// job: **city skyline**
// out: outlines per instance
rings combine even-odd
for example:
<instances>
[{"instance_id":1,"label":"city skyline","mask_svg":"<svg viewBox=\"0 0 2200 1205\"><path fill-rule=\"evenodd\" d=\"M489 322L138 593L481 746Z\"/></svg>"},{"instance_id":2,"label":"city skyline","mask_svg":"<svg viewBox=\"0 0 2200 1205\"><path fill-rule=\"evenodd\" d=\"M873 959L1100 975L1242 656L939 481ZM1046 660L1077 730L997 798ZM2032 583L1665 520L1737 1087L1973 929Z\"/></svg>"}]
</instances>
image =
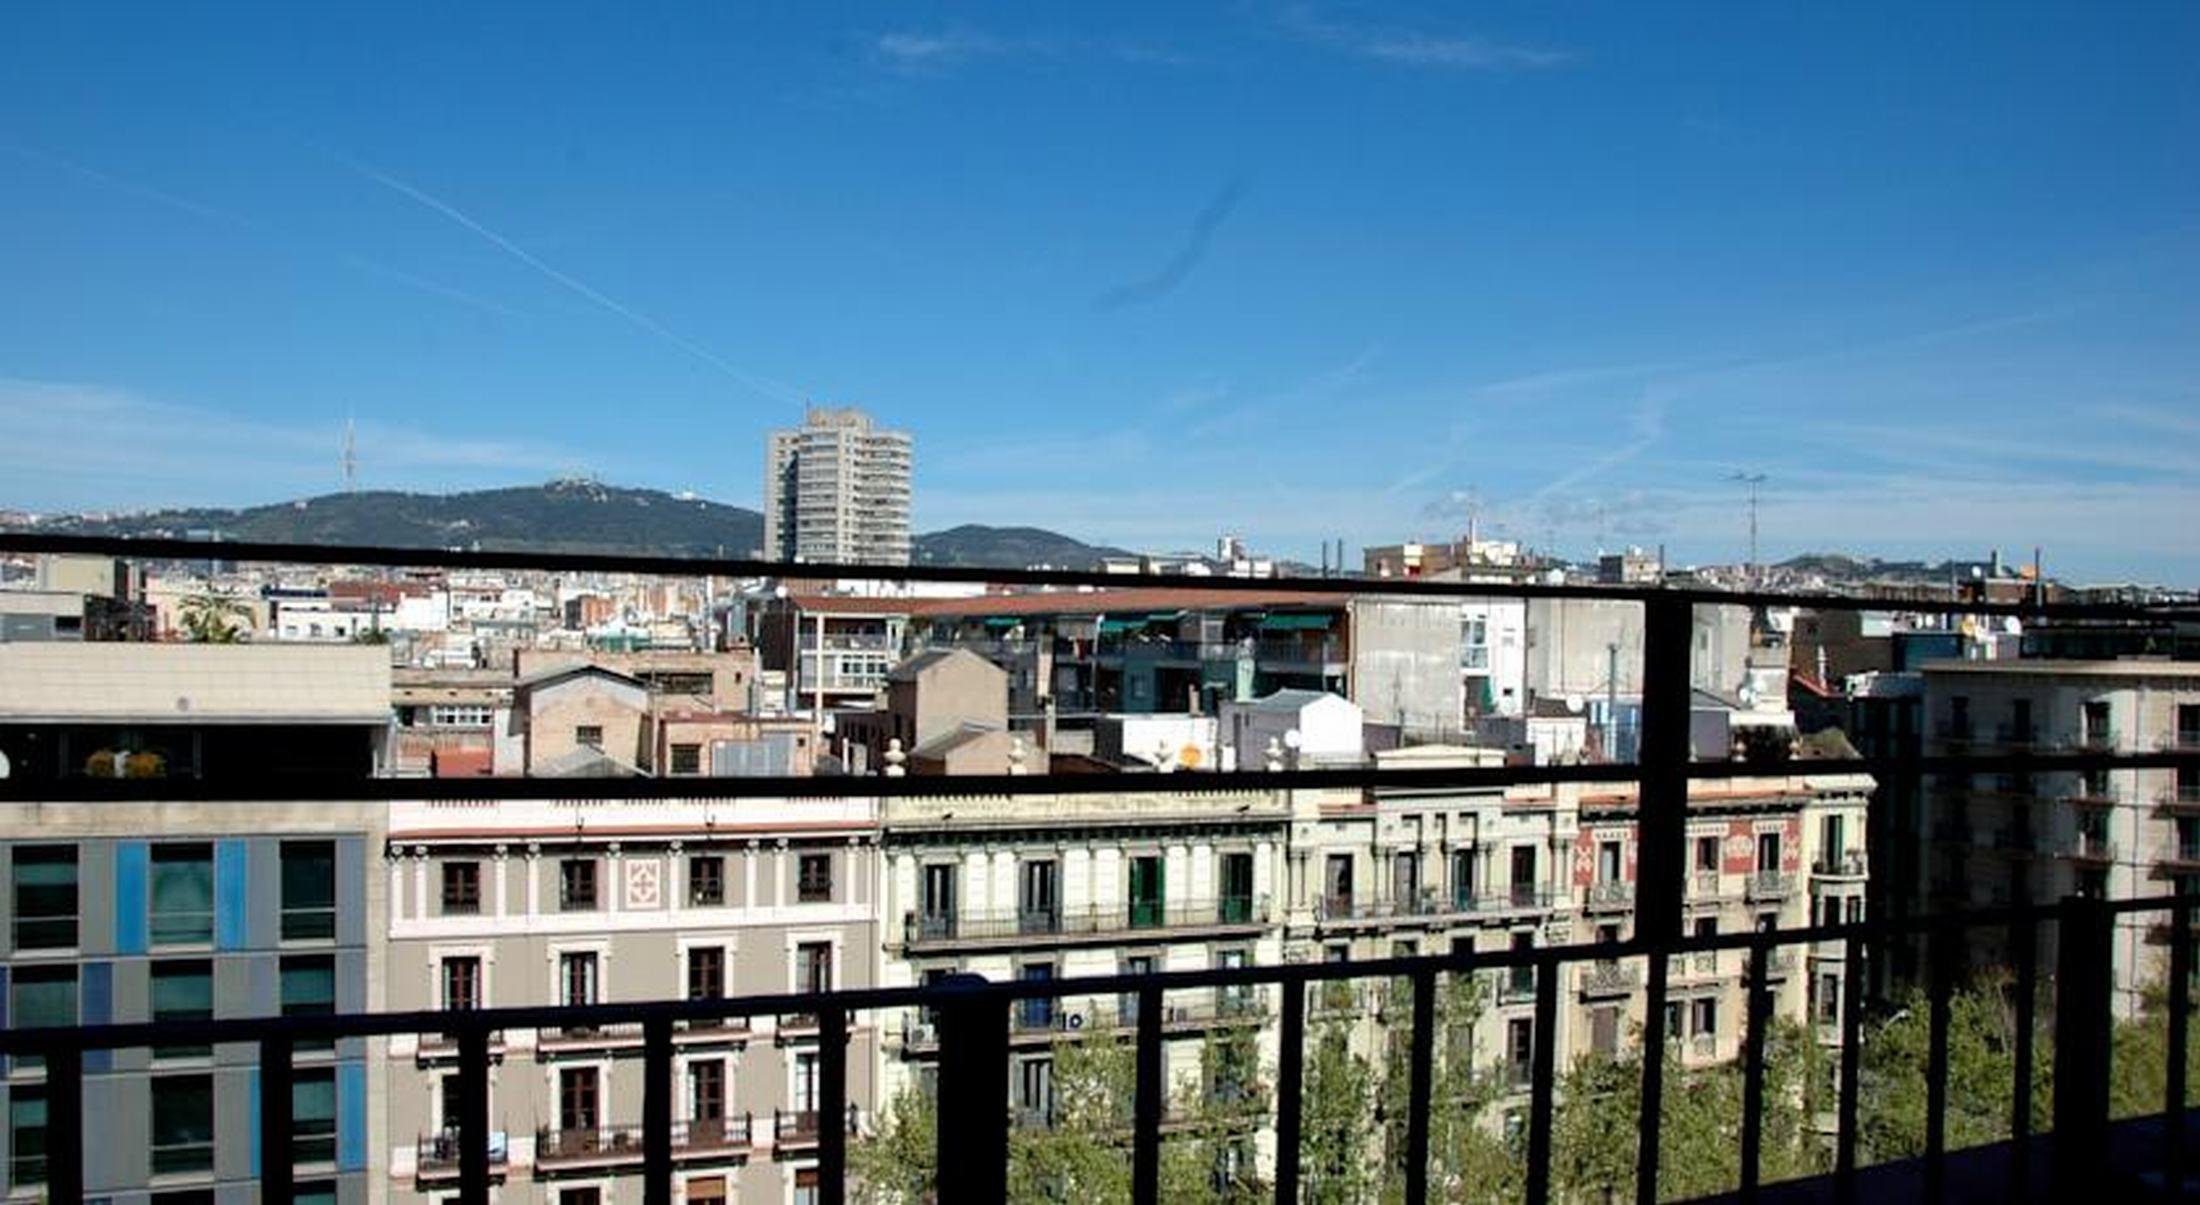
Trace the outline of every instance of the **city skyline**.
<instances>
[{"instance_id":1,"label":"city skyline","mask_svg":"<svg viewBox=\"0 0 2200 1205\"><path fill-rule=\"evenodd\" d=\"M17 233L0 255L16 288L0 307L0 410L10 505L46 510L269 502L338 489L341 431L356 420L362 486L445 491L539 480L572 471L752 505L762 489L753 447L808 402L859 405L925 442L914 526L1024 522L1123 547L1201 546L1221 529L1310 563L1323 537L1361 545L1458 533L1472 498L1485 531L1567 550L1665 542L1679 561L1741 561L1747 522L1735 472L1764 472L1764 559L1832 548L1925 559L2046 546L2051 570L2075 578L2200 578L2200 499L2191 205L2199 106L2177 56L2197 18L2166 6L1908 12L1898 32L1804 14L1611 10L1380 13L1325 4L1097 22L974 8L952 20L682 13L637 23L548 11L519 39L492 38L454 14L449 42L336 13L170 16L94 7L11 12L3 60L25 103L0 140L0 213Z\"/></svg>"}]
</instances>

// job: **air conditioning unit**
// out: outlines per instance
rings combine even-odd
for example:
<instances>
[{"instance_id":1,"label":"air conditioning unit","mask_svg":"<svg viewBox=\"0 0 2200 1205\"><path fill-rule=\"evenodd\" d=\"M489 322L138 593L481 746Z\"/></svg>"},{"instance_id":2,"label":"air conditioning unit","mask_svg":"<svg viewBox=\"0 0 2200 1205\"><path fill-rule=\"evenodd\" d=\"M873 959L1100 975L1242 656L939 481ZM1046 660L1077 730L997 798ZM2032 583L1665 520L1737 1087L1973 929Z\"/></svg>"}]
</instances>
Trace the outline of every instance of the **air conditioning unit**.
<instances>
[{"instance_id":1,"label":"air conditioning unit","mask_svg":"<svg viewBox=\"0 0 2200 1205\"><path fill-rule=\"evenodd\" d=\"M916 1023L911 1025L908 1031L908 1042L913 1045L936 1044L937 1040L936 1025L929 1023Z\"/></svg>"},{"instance_id":2,"label":"air conditioning unit","mask_svg":"<svg viewBox=\"0 0 2200 1205\"><path fill-rule=\"evenodd\" d=\"M1173 1005L1168 1007L1167 1018L1170 1022L1187 1022L1192 1020L1191 1009L1184 1005Z\"/></svg>"},{"instance_id":3,"label":"air conditioning unit","mask_svg":"<svg viewBox=\"0 0 2200 1205\"><path fill-rule=\"evenodd\" d=\"M1070 1011L1065 1014L1064 1023L1067 1030L1074 1031L1080 1030L1086 1025L1086 1018L1083 1012L1077 1011Z\"/></svg>"}]
</instances>

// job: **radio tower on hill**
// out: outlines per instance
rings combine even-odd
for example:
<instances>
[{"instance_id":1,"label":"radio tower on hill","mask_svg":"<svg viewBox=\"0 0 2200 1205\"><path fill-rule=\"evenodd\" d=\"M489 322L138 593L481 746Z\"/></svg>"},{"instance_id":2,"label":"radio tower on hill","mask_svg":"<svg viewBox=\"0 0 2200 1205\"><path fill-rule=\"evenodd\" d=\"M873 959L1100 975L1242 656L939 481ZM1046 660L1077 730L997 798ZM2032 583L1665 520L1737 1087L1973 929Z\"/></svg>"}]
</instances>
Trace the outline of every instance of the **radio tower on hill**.
<instances>
[{"instance_id":1,"label":"radio tower on hill","mask_svg":"<svg viewBox=\"0 0 2200 1205\"><path fill-rule=\"evenodd\" d=\"M354 420L347 417L342 447L341 464L344 486L344 491L348 494L356 493L357 479L356 433Z\"/></svg>"}]
</instances>

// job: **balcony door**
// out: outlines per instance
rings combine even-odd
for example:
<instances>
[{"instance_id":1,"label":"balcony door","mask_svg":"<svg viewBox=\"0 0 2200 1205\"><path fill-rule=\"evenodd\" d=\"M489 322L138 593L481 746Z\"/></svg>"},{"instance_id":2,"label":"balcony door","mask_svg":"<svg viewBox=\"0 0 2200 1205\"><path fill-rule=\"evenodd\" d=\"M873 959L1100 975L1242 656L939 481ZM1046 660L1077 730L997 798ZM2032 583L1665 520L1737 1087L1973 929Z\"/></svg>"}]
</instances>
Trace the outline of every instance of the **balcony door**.
<instances>
[{"instance_id":1,"label":"balcony door","mask_svg":"<svg viewBox=\"0 0 2200 1205\"><path fill-rule=\"evenodd\" d=\"M956 907L956 874L958 867L951 863L935 863L924 866L921 905L921 919L925 933L944 935L951 934Z\"/></svg>"},{"instance_id":2,"label":"balcony door","mask_svg":"<svg viewBox=\"0 0 2200 1205\"><path fill-rule=\"evenodd\" d=\"M1129 917L1132 928L1157 927L1163 923L1165 891L1165 873L1163 859L1157 855L1135 857L1131 860L1129 882Z\"/></svg>"},{"instance_id":3,"label":"balcony door","mask_svg":"<svg viewBox=\"0 0 2200 1205\"><path fill-rule=\"evenodd\" d=\"M559 1072L559 1128L569 1149L573 1143L584 1142L600 1128L599 1072L594 1068L567 1068Z\"/></svg>"},{"instance_id":4,"label":"balcony door","mask_svg":"<svg viewBox=\"0 0 2200 1205\"><path fill-rule=\"evenodd\" d=\"M1226 923L1247 923L1251 918L1254 883L1254 861L1251 853L1235 852L1224 854L1221 859L1221 919Z\"/></svg>"},{"instance_id":5,"label":"balcony door","mask_svg":"<svg viewBox=\"0 0 2200 1205\"><path fill-rule=\"evenodd\" d=\"M1519 845L1511 849L1511 890L1515 904L1526 905L1534 903L1537 892L1537 851L1533 845Z\"/></svg>"},{"instance_id":6,"label":"balcony door","mask_svg":"<svg viewBox=\"0 0 2200 1205\"><path fill-rule=\"evenodd\" d=\"M1053 932L1059 928L1058 864L1052 860L1025 861L1021 866L1019 889L1019 922L1023 932Z\"/></svg>"}]
</instances>

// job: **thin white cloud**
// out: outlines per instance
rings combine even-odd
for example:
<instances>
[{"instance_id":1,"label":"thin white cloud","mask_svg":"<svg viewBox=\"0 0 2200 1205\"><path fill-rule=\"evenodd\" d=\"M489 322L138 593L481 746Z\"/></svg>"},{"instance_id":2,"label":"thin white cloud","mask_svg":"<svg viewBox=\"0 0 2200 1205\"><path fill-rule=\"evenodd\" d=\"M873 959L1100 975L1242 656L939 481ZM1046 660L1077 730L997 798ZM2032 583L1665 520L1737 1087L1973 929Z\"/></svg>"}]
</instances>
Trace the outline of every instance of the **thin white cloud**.
<instances>
[{"instance_id":1,"label":"thin white cloud","mask_svg":"<svg viewBox=\"0 0 2200 1205\"><path fill-rule=\"evenodd\" d=\"M903 29L879 34L868 43L873 59L890 70L911 75L937 74L982 59L1048 59L1083 55L1109 58L1131 65L1181 66L1190 59L1168 46L1130 40L1071 38L1051 36L1006 36L959 27L939 30Z\"/></svg>"},{"instance_id":2,"label":"thin white cloud","mask_svg":"<svg viewBox=\"0 0 2200 1205\"><path fill-rule=\"evenodd\" d=\"M1424 68L1479 72L1516 72L1548 69L1568 64L1578 56L1567 50L1508 42L1468 35L1388 26L1363 25L1321 17L1310 6L1296 5L1283 10L1283 28L1304 41L1366 59Z\"/></svg>"},{"instance_id":3,"label":"thin white cloud","mask_svg":"<svg viewBox=\"0 0 2200 1205\"><path fill-rule=\"evenodd\" d=\"M256 419L144 397L131 391L87 384L0 378L0 428L10 433L0 444L0 504L37 510L141 508L184 505L237 506L342 489L340 459L342 421L333 415L325 422ZM589 462L573 450L529 442L462 437L416 427L368 421L357 428L363 484L378 488L438 490L479 486L483 478L536 479L584 468L611 473L621 465Z\"/></svg>"},{"instance_id":4,"label":"thin white cloud","mask_svg":"<svg viewBox=\"0 0 2200 1205\"><path fill-rule=\"evenodd\" d=\"M409 183L355 159L331 152L331 156L354 172L437 213L482 238L550 280L718 370L750 390L778 401L800 403L803 396L790 386L747 371L681 335L651 317L608 296L575 277L561 271L448 202Z\"/></svg>"}]
</instances>

